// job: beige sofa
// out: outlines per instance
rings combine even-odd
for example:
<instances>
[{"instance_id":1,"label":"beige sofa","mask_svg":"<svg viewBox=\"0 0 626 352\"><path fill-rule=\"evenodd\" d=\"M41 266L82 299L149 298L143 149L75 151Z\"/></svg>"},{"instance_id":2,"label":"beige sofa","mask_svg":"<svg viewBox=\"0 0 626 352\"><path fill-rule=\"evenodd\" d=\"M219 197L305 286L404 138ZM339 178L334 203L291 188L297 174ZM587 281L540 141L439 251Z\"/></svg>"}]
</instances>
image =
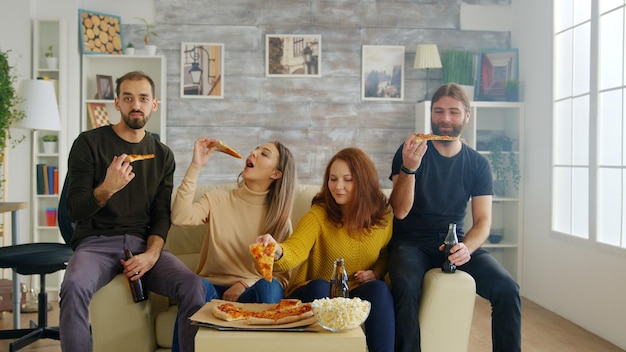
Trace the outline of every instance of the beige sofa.
<instances>
[{"instance_id":1,"label":"beige sofa","mask_svg":"<svg viewBox=\"0 0 626 352\"><path fill-rule=\"evenodd\" d=\"M177 308L165 297L151 293L149 300L139 303L133 302L126 278L122 274L118 276L95 294L90 305L90 314L94 352L161 352L170 351ZM467 351L467 344L473 311L475 291L474 281L469 275L458 271L453 275L444 275L435 269L427 275L420 314L420 321L422 332L422 351L443 351L439 346L445 346L445 351ZM206 231L206 224L197 227L185 228L172 226L169 233L166 248L182 260L193 271L198 260L200 246ZM309 208L312 197L319 191L319 186L307 185L298 185L292 217L294 225ZM234 187L231 185L200 187L196 192L196 198L211 189ZM451 348L448 331L455 331L457 348ZM390 189L384 190L389 195Z\"/></svg>"}]
</instances>

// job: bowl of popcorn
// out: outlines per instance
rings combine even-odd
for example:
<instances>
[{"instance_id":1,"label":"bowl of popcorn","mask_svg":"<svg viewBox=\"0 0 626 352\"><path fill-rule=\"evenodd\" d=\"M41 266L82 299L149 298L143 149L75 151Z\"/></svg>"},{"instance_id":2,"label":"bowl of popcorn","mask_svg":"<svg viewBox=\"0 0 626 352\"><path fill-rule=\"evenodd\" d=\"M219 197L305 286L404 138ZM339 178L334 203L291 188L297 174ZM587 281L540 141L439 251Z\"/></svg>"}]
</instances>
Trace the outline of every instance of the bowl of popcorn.
<instances>
[{"instance_id":1,"label":"bowl of popcorn","mask_svg":"<svg viewBox=\"0 0 626 352\"><path fill-rule=\"evenodd\" d=\"M370 302L359 298L349 298L337 297L335 298L324 298L314 300L311 305L315 316L319 325L328 330L334 332L342 332L351 330L360 326L367 318L369 314L371 306Z\"/></svg>"}]
</instances>

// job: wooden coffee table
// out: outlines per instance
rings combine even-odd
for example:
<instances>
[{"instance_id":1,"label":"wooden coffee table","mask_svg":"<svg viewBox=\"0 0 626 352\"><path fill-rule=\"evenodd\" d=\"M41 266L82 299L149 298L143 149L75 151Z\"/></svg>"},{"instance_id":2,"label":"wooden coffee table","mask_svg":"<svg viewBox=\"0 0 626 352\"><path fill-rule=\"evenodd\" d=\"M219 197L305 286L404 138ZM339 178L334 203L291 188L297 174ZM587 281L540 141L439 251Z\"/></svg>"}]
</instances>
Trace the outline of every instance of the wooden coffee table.
<instances>
[{"instance_id":1,"label":"wooden coffee table","mask_svg":"<svg viewBox=\"0 0 626 352\"><path fill-rule=\"evenodd\" d=\"M299 332L287 331L283 332L269 331L221 331L210 328L200 327L195 338L195 352L216 351L229 351L238 352L242 351L269 352L283 351L314 352L322 351L327 352L366 352L366 340L361 327L347 332L337 333L330 332L315 324L310 327L314 331Z\"/></svg>"}]
</instances>

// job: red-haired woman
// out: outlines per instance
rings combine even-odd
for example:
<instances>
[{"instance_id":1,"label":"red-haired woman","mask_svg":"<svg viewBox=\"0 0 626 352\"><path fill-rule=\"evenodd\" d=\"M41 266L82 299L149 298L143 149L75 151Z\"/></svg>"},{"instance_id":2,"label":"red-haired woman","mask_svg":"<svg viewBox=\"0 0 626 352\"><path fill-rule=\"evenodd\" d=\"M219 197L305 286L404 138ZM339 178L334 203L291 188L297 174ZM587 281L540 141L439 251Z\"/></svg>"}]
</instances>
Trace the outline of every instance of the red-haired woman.
<instances>
[{"instance_id":1,"label":"red-haired woman","mask_svg":"<svg viewBox=\"0 0 626 352\"><path fill-rule=\"evenodd\" d=\"M298 298L305 302L329 296L333 264L336 258L344 258L349 280L349 296L364 299L371 303L370 315L365 323L365 332L369 352L393 351L395 330L392 296L388 287L382 279L387 270L386 248L392 233L392 218L387 198L381 190L376 169L367 154L356 148L346 148L337 153L330 161L325 172L323 185L312 201L312 207L301 219L291 237L275 247L275 270L285 270L300 266L290 281L286 293L287 297ZM257 242L267 243L275 241L269 233L258 238Z\"/></svg>"}]
</instances>

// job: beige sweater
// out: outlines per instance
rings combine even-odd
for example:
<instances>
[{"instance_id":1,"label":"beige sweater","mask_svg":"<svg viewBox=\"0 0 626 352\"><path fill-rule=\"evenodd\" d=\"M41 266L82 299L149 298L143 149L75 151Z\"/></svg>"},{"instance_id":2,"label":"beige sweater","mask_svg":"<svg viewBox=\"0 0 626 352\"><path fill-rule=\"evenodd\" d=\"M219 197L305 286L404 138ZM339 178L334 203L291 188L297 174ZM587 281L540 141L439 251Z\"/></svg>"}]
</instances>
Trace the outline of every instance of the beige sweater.
<instances>
[{"instance_id":1,"label":"beige sweater","mask_svg":"<svg viewBox=\"0 0 626 352\"><path fill-rule=\"evenodd\" d=\"M231 190L216 190L205 194L193 203L194 194L197 186L196 182L201 169L191 163L174 198L171 215L172 223L178 226L194 226L204 223L208 223L208 232L203 242L196 273L216 285L229 287L241 280L250 287L262 277L254 260L249 251L249 245L255 242L256 238L261 235L263 220L268 212L267 192L255 192L244 186ZM289 279L289 271L274 272L274 278L285 288ZM279 242L284 241L288 236L284 238L275 238Z\"/></svg>"}]
</instances>

